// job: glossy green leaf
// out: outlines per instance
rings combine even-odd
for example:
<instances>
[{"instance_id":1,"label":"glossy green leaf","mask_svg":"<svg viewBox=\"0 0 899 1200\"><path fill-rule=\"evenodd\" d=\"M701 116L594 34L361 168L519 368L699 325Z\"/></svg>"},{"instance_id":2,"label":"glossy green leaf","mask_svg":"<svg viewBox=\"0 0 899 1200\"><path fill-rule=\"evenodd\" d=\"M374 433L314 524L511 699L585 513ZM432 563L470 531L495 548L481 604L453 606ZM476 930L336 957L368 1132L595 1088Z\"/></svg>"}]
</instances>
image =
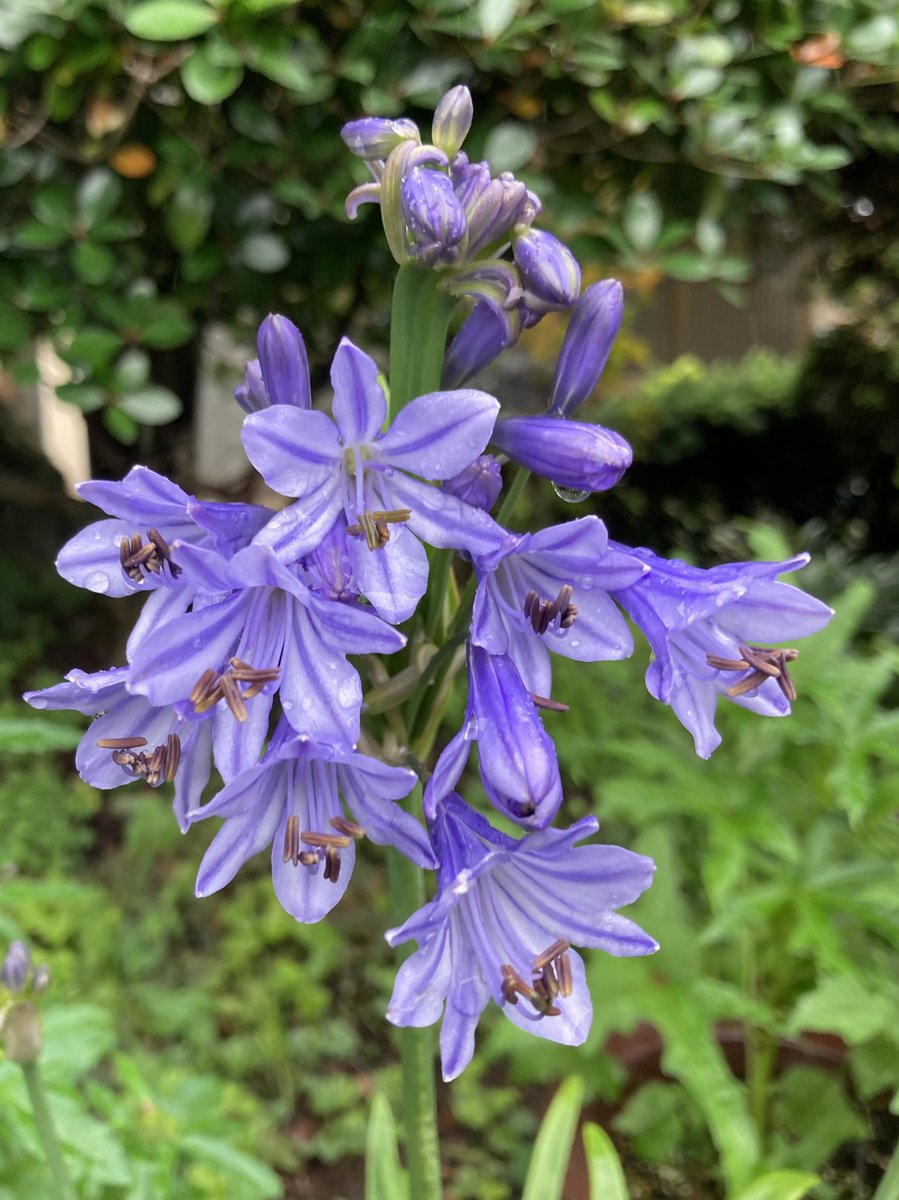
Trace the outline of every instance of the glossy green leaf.
<instances>
[{"instance_id":1,"label":"glossy green leaf","mask_svg":"<svg viewBox=\"0 0 899 1200\"><path fill-rule=\"evenodd\" d=\"M302 94L309 91L314 81L307 66L289 41L280 45L260 46L251 47L247 56L247 62L257 71L285 87Z\"/></svg>"},{"instance_id":2,"label":"glossy green leaf","mask_svg":"<svg viewBox=\"0 0 899 1200\"><path fill-rule=\"evenodd\" d=\"M500 124L490 131L486 140L484 152L494 171L516 171L528 164L532 158L537 146L537 134L533 128L518 121L508 121Z\"/></svg>"},{"instance_id":3,"label":"glossy green leaf","mask_svg":"<svg viewBox=\"0 0 899 1200\"><path fill-rule=\"evenodd\" d=\"M548 1108L537 1134L522 1194L522 1200L561 1200L568 1165L580 1115L584 1089L583 1083L578 1077L571 1077L562 1084Z\"/></svg>"},{"instance_id":4,"label":"glossy green leaf","mask_svg":"<svg viewBox=\"0 0 899 1200\"><path fill-rule=\"evenodd\" d=\"M97 411L103 407L106 402L107 394L103 388L95 384L83 383L71 383L58 386L56 393L59 398L67 403L72 403L84 413L87 414Z\"/></svg>"},{"instance_id":5,"label":"glossy green leaf","mask_svg":"<svg viewBox=\"0 0 899 1200\"><path fill-rule=\"evenodd\" d=\"M653 192L641 192L633 195L627 201L623 216L623 229L630 243L638 250L648 250L656 244L662 229L663 214L660 202Z\"/></svg>"},{"instance_id":6,"label":"glossy green leaf","mask_svg":"<svg viewBox=\"0 0 899 1200\"><path fill-rule=\"evenodd\" d=\"M115 378L116 386L123 392L136 391L146 383L149 377L150 369L150 358L143 350L129 349L122 354L115 365Z\"/></svg>"},{"instance_id":7,"label":"glossy green leaf","mask_svg":"<svg viewBox=\"0 0 899 1200\"><path fill-rule=\"evenodd\" d=\"M76 193L77 209L80 221L88 231L96 224L107 220L112 214L120 201L123 191L123 184L120 178L112 172L104 168L94 168L86 173L81 179Z\"/></svg>"},{"instance_id":8,"label":"glossy green leaf","mask_svg":"<svg viewBox=\"0 0 899 1200\"><path fill-rule=\"evenodd\" d=\"M211 28L219 19L216 10L197 0L145 0L132 8L125 16L125 26L130 33L139 38L161 41L175 41L194 37Z\"/></svg>"},{"instance_id":9,"label":"glossy green leaf","mask_svg":"<svg viewBox=\"0 0 899 1200\"><path fill-rule=\"evenodd\" d=\"M110 280L115 271L116 259L113 253L107 247L89 242L78 242L72 249L70 256L73 270L80 282L93 286L102 286Z\"/></svg>"},{"instance_id":10,"label":"glossy green leaf","mask_svg":"<svg viewBox=\"0 0 899 1200\"><path fill-rule=\"evenodd\" d=\"M111 361L123 344L121 336L114 331L100 327L87 326L79 330L68 346L61 347L62 356L69 362L80 364L95 368L103 366Z\"/></svg>"},{"instance_id":11,"label":"glossy green leaf","mask_svg":"<svg viewBox=\"0 0 899 1200\"><path fill-rule=\"evenodd\" d=\"M588 1169L590 1192L590 1200L628 1200L628 1190L621 1162L612 1140L601 1127L593 1123L586 1123L583 1129L583 1140Z\"/></svg>"},{"instance_id":12,"label":"glossy green leaf","mask_svg":"<svg viewBox=\"0 0 899 1200\"><path fill-rule=\"evenodd\" d=\"M183 409L178 397L167 388L156 386L147 386L122 396L117 407L134 420L145 425L162 425L167 424L178 417Z\"/></svg>"},{"instance_id":13,"label":"glossy green leaf","mask_svg":"<svg viewBox=\"0 0 899 1200\"><path fill-rule=\"evenodd\" d=\"M481 33L484 39L488 41L494 41L505 31L515 17L517 9L517 0L478 0L477 11L477 18Z\"/></svg>"},{"instance_id":14,"label":"glossy green leaf","mask_svg":"<svg viewBox=\"0 0 899 1200\"><path fill-rule=\"evenodd\" d=\"M847 45L854 54L862 56L869 55L878 55L891 49L895 50L899 44L899 23L894 15L884 12L853 28L847 38Z\"/></svg>"},{"instance_id":15,"label":"glossy green leaf","mask_svg":"<svg viewBox=\"0 0 899 1200\"><path fill-rule=\"evenodd\" d=\"M194 250L204 241L210 228L214 206L214 198L204 179L187 179L181 180L164 208L164 224L173 246L182 254L188 254Z\"/></svg>"},{"instance_id":16,"label":"glossy green leaf","mask_svg":"<svg viewBox=\"0 0 899 1200\"><path fill-rule=\"evenodd\" d=\"M810 1030L836 1033L851 1045L863 1042L892 1026L895 1020L896 1003L888 996L873 989L862 979L849 976L841 976L822 980L815 989L804 993L799 1000L787 1024L786 1031L794 1036Z\"/></svg>"},{"instance_id":17,"label":"glossy green leaf","mask_svg":"<svg viewBox=\"0 0 899 1200\"><path fill-rule=\"evenodd\" d=\"M284 268L290 260L290 251L284 240L276 235L267 233L249 234L239 243L237 250L238 256L243 264L253 270L263 274L274 273Z\"/></svg>"},{"instance_id":18,"label":"glossy green leaf","mask_svg":"<svg viewBox=\"0 0 899 1200\"><path fill-rule=\"evenodd\" d=\"M767 1173L760 1177L737 1195L732 1200L801 1200L819 1181L817 1176L803 1172L787 1170L780 1170Z\"/></svg>"},{"instance_id":19,"label":"glossy green leaf","mask_svg":"<svg viewBox=\"0 0 899 1200\"><path fill-rule=\"evenodd\" d=\"M381 1093L376 1093L372 1100L366 1138L365 1169L365 1200L408 1200L408 1180L399 1159L395 1121L389 1102Z\"/></svg>"},{"instance_id":20,"label":"glossy green leaf","mask_svg":"<svg viewBox=\"0 0 899 1200\"><path fill-rule=\"evenodd\" d=\"M189 96L200 104L209 105L220 103L235 91L243 79L244 69L241 64L222 65L213 61L205 46L201 45L181 66L181 76L185 89Z\"/></svg>"}]
</instances>

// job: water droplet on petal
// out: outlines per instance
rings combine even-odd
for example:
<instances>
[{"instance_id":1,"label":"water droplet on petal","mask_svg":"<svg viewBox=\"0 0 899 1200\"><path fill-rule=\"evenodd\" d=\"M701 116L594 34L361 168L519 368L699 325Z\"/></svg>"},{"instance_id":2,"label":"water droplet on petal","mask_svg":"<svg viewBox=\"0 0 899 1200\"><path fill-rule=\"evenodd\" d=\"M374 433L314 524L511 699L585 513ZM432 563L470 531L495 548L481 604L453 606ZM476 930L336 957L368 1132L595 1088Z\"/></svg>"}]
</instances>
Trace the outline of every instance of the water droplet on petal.
<instances>
[{"instance_id":1,"label":"water droplet on petal","mask_svg":"<svg viewBox=\"0 0 899 1200\"><path fill-rule=\"evenodd\" d=\"M559 498L568 503L576 503L581 502L587 498L591 494L587 491L569 488L553 482L552 485L554 491Z\"/></svg>"},{"instance_id":2,"label":"water droplet on petal","mask_svg":"<svg viewBox=\"0 0 899 1200\"><path fill-rule=\"evenodd\" d=\"M291 700L282 699L281 703L283 711L287 713L291 712L295 706Z\"/></svg>"},{"instance_id":3,"label":"water droplet on petal","mask_svg":"<svg viewBox=\"0 0 899 1200\"><path fill-rule=\"evenodd\" d=\"M345 708L351 707L358 702L359 698L357 688L354 683L349 682L344 684L338 689L337 698L339 705Z\"/></svg>"},{"instance_id":4,"label":"water droplet on petal","mask_svg":"<svg viewBox=\"0 0 899 1200\"><path fill-rule=\"evenodd\" d=\"M109 577L104 572L96 572L87 578L85 585L87 589L100 594L106 593L109 589L110 583Z\"/></svg>"}]
</instances>

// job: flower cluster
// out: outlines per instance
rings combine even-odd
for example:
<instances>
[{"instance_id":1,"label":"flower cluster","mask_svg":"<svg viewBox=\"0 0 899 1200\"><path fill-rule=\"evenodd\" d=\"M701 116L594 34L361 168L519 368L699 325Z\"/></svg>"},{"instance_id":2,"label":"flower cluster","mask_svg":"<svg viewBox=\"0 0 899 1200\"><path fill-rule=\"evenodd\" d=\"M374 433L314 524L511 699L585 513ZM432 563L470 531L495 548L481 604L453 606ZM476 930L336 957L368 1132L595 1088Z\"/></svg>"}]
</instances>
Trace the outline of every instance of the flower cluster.
<instances>
[{"instance_id":1,"label":"flower cluster","mask_svg":"<svg viewBox=\"0 0 899 1200\"><path fill-rule=\"evenodd\" d=\"M594 817L553 829L564 795L559 762L541 713L566 707L552 696L552 653L580 661L619 660L634 651L628 616L653 649L646 684L692 734L700 756L718 745L713 716L719 696L764 715L785 715L796 695L788 668L798 651L771 646L819 630L831 616L829 608L777 578L807 560L700 569L615 543L594 514L524 535L490 515L503 486L501 466L510 458L577 496L614 486L631 462L630 447L618 434L568 417L595 387L621 322L622 290L615 280L595 284L578 297L580 270L567 248L531 227L540 203L521 183L468 160L459 150L472 118L468 90L455 87L438 105L428 146L412 122L367 118L345 127L344 139L375 176L349 198L351 212L364 200L379 202L388 239L402 270L429 273L435 287L476 300L442 364L446 389L390 403L374 360L346 338L332 359L330 411L314 407L302 334L282 315L265 318L237 400L246 413L242 439L249 460L286 503L282 509L199 500L148 469L136 466L121 483L90 482L80 494L109 514L72 539L58 556L59 571L74 584L108 595L147 595L120 666L92 674L73 669L62 683L27 696L33 706L73 708L95 718L76 755L79 773L96 787L172 783L180 828L213 817L223 821L199 867L198 896L226 887L246 861L271 845L273 886L284 909L299 921L319 921L349 885L359 838L392 848L419 867L436 871L435 897L386 936L392 945L415 939L420 947L399 970L387 1017L398 1025L428 1025L441 1017L444 1076L455 1077L471 1058L478 1017L491 998L521 1028L561 1043L583 1042L592 1017L579 946L624 956L653 953L654 940L617 912L650 886L652 862L621 847L582 842L598 829ZM541 312L574 306L545 412L502 417L498 399L463 384ZM465 665L469 684L465 718L429 770L376 714L430 703L436 729L452 678ZM496 829L456 791L474 742L486 797L517 836ZM424 777L423 823L402 803ZM394 337L414 354L415 330L394 331ZM224 785L206 800L213 764Z\"/></svg>"}]
</instances>

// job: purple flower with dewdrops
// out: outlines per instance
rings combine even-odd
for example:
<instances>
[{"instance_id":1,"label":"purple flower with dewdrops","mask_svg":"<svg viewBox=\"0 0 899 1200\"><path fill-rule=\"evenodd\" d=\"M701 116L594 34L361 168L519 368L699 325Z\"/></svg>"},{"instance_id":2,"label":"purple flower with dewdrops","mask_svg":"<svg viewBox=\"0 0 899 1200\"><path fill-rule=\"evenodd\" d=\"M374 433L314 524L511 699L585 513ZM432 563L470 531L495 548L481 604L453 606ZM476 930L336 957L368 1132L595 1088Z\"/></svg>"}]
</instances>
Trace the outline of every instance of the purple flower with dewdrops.
<instances>
[{"instance_id":1,"label":"purple flower with dewdrops","mask_svg":"<svg viewBox=\"0 0 899 1200\"><path fill-rule=\"evenodd\" d=\"M249 458L272 488L297 501L271 519L255 541L272 548L286 561L294 561L313 550L342 515L346 518L350 556L357 587L386 621L399 622L410 616L427 587L428 563L422 540L435 547L462 549L477 555L497 549L507 535L487 514L412 476L411 472L437 482L457 475L485 450L499 406L494 398L474 389L431 393L408 403L383 433L387 405L374 361L344 338L334 358L331 375L334 388L333 420L321 412L280 405L250 415L244 423L243 440Z\"/></svg>"},{"instance_id":2,"label":"purple flower with dewdrops","mask_svg":"<svg viewBox=\"0 0 899 1200\"><path fill-rule=\"evenodd\" d=\"M527 227L516 230L512 242L514 258L525 290L542 303L554 308L564 308L573 305L580 290L581 274L579 265L570 250L558 239L548 232Z\"/></svg>"},{"instance_id":3,"label":"purple flower with dewdrops","mask_svg":"<svg viewBox=\"0 0 899 1200\"><path fill-rule=\"evenodd\" d=\"M576 845L599 828L595 817L586 817L565 830L547 829L516 840L499 832L453 794L441 801L431 824L431 836L439 862L438 895L385 937L392 947L415 939L420 947L400 966L386 1017L397 1026L429 1026L441 1018L440 1048L444 1080L456 1078L472 1059L478 1019L491 998L514 1024L528 1032L566 1046L584 1043L593 1018L583 961L573 946L596 948L616 956L647 955L658 949L656 941L615 910L636 900L652 882L653 860L613 845Z\"/></svg>"},{"instance_id":4,"label":"purple flower with dewdrops","mask_svg":"<svg viewBox=\"0 0 899 1200\"><path fill-rule=\"evenodd\" d=\"M548 415L502 418L497 422L491 440L493 445L523 466L563 488L585 493L604 491L616 484L632 462L633 454L630 446L622 436L599 425L567 420Z\"/></svg>"},{"instance_id":5,"label":"purple flower with dewdrops","mask_svg":"<svg viewBox=\"0 0 899 1200\"><path fill-rule=\"evenodd\" d=\"M615 341L623 316L623 288L617 280L608 279L589 286L574 306L571 314L558 361L548 407L548 414L562 417L570 415L592 392L604 368Z\"/></svg>"},{"instance_id":6,"label":"purple flower with dewdrops","mask_svg":"<svg viewBox=\"0 0 899 1200\"><path fill-rule=\"evenodd\" d=\"M418 780L412 770L388 765L351 749L337 748L298 737L287 722L282 720L262 761L237 776L207 804L190 812L190 819L225 818L201 862L195 892L203 898L226 886L245 862L271 844L273 884L278 898L284 909L298 921L310 923L320 920L337 904L348 886L355 862L355 842L364 835L377 844L392 846L421 867L434 868L437 864L427 836L419 822L395 802L410 793Z\"/></svg>"},{"instance_id":7,"label":"purple flower with dewdrops","mask_svg":"<svg viewBox=\"0 0 899 1200\"><path fill-rule=\"evenodd\" d=\"M273 404L289 404L308 410L312 404L308 359L304 341L300 332L289 319L277 314L269 314L260 325L257 338L258 357L247 364L244 383L235 390L235 400L247 413L261 410Z\"/></svg>"},{"instance_id":8,"label":"purple flower with dewdrops","mask_svg":"<svg viewBox=\"0 0 899 1200\"><path fill-rule=\"evenodd\" d=\"M187 812L198 804L211 772L211 754L214 745L219 751L215 759L221 773L229 779L229 762L235 758L233 743L242 737L241 728L224 704L207 711L208 721L186 721L173 706L155 707L145 698L128 691L129 668L121 667L89 674L77 669L68 673L64 682L45 689L26 693L24 699L35 709L69 709L95 718L80 741L75 760L79 776L92 786L108 791L141 778L153 788L170 781L175 783L174 812L182 833L188 828ZM260 745L249 751L258 758Z\"/></svg>"},{"instance_id":9,"label":"purple flower with dewdrops","mask_svg":"<svg viewBox=\"0 0 899 1200\"><path fill-rule=\"evenodd\" d=\"M267 734L272 699L277 690L286 719L299 734L334 744L354 744L358 738L362 692L359 677L346 655L358 653L392 653L404 646L406 639L372 611L357 602L357 591L348 586L344 594L354 599L334 600L304 582L302 566L285 566L268 546L249 545L229 560L209 550L185 546L179 550L216 600L170 621L153 637L144 639L132 659L129 689L157 706L176 704L184 718L193 719L222 698L246 729L240 755L228 777L247 766L245 746L256 745L255 760ZM240 685L247 681L253 689L253 704L242 704Z\"/></svg>"},{"instance_id":10,"label":"purple flower with dewdrops","mask_svg":"<svg viewBox=\"0 0 899 1200\"><path fill-rule=\"evenodd\" d=\"M580 662L627 658L634 651L630 630L609 594L628 587L649 572L646 565L610 544L604 523L593 515L531 533L519 535L489 563L475 562L479 581L474 603L470 638L493 655L508 654L515 664L526 688L533 694L547 699L551 694L550 651Z\"/></svg>"},{"instance_id":11,"label":"purple flower with dewdrops","mask_svg":"<svg viewBox=\"0 0 899 1200\"><path fill-rule=\"evenodd\" d=\"M563 793L555 747L540 718L536 702L522 680L510 656L502 654L494 655L477 646L468 644L469 695L464 724L439 757L425 795L425 815L432 820L440 801L454 789L466 764L473 742L477 741L480 776L489 801L513 822L533 830L549 825L561 804Z\"/></svg>"},{"instance_id":12,"label":"purple flower with dewdrops","mask_svg":"<svg viewBox=\"0 0 899 1200\"><path fill-rule=\"evenodd\" d=\"M828 606L776 577L805 566L810 558L804 553L784 562L731 563L704 570L679 561L662 559L648 549L615 548L650 567L649 573L636 583L615 594L615 598L642 631L654 654L646 675L647 688L654 697L671 706L681 723L693 734L697 755L707 759L722 741L713 721L719 695L763 716L789 715L796 692L788 667L798 656L799 650L770 648L772 644L807 636L825 627L834 613Z\"/></svg>"},{"instance_id":13,"label":"purple flower with dewdrops","mask_svg":"<svg viewBox=\"0 0 899 1200\"><path fill-rule=\"evenodd\" d=\"M493 507L502 489L503 484L501 468L496 458L489 454L483 454L461 472L442 484L443 490L461 500L468 505L488 511Z\"/></svg>"}]
</instances>

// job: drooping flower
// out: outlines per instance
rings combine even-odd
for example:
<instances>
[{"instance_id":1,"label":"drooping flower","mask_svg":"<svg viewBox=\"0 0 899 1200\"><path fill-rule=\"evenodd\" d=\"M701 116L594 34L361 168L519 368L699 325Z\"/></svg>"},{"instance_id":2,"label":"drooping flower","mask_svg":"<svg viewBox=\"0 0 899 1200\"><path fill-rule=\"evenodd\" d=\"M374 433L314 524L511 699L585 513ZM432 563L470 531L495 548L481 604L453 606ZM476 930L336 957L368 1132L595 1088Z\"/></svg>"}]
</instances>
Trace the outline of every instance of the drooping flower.
<instances>
[{"instance_id":1,"label":"drooping flower","mask_svg":"<svg viewBox=\"0 0 899 1200\"><path fill-rule=\"evenodd\" d=\"M186 721L173 706L153 707L146 698L128 692L129 668L121 667L89 674L77 669L68 673L65 682L40 690L26 693L24 698L33 708L73 710L95 718L79 743L75 761L79 776L92 786L108 791L141 778L152 787L175 781L174 810L181 832L187 831L189 810L197 806L211 773L211 753L215 742L223 752L217 755L217 767L228 779L229 763L240 756L233 744L245 734L224 703L206 712L206 720ZM245 748L249 762L260 753L261 743Z\"/></svg>"},{"instance_id":2,"label":"drooping flower","mask_svg":"<svg viewBox=\"0 0 899 1200\"><path fill-rule=\"evenodd\" d=\"M562 419L544 414L503 418L497 422L491 439L494 445L523 466L562 487L587 493L607 490L618 482L632 461L632 449L622 436L599 425Z\"/></svg>"},{"instance_id":3,"label":"drooping flower","mask_svg":"<svg viewBox=\"0 0 899 1200\"><path fill-rule=\"evenodd\" d=\"M828 606L791 585L777 581L777 577L805 566L810 558L804 553L784 562L731 563L704 570L677 560L665 560L644 547L634 550L612 543L621 553L630 554L651 569L647 575L614 596L644 634L654 657L646 672L646 685L652 696L671 706L681 723L693 734L697 755L707 759L722 740L713 722L719 695L761 715L781 716L789 714L795 693L788 666L799 654L795 649L771 649L772 645L812 634L825 627L834 613Z\"/></svg>"},{"instance_id":4,"label":"drooping flower","mask_svg":"<svg viewBox=\"0 0 899 1200\"><path fill-rule=\"evenodd\" d=\"M480 775L489 800L504 816L529 829L540 829L549 824L560 806L563 795L558 762L553 742L543 726L534 700L508 654L492 654L477 646L468 644L469 699L463 726L441 753L425 794L425 815L433 819L440 801L453 790L464 768L473 742L477 742Z\"/></svg>"},{"instance_id":5,"label":"drooping flower","mask_svg":"<svg viewBox=\"0 0 899 1200\"><path fill-rule=\"evenodd\" d=\"M422 1027L442 1019L440 1046L444 1080L456 1078L473 1058L475 1030L481 1013L492 999L518 1028L558 1043L575 1046L586 1040L593 1017L582 959L572 946L597 948L617 956L646 955L658 949L654 940L615 910L634 901L651 884L653 861L614 845L576 845L599 828L595 817L586 817L565 830L547 829L516 840L497 831L453 794L441 801L431 824L431 837L440 863L438 896L385 936L393 947L414 938L420 946L399 969L387 1017L395 1025Z\"/></svg>"},{"instance_id":6,"label":"drooping flower","mask_svg":"<svg viewBox=\"0 0 899 1200\"><path fill-rule=\"evenodd\" d=\"M527 690L541 697L551 696L551 667L549 650L579 662L627 658L634 648L630 630L609 595L635 583L648 569L640 561L610 545L606 529L599 517L588 516L531 534L518 535L488 563L476 562L480 583L475 597L470 637L473 643L494 654L508 654L515 664Z\"/></svg>"},{"instance_id":7,"label":"drooping flower","mask_svg":"<svg viewBox=\"0 0 899 1200\"><path fill-rule=\"evenodd\" d=\"M243 439L248 456L272 488L298 501L274 516L257 537L258 544L273 547L285 561L294 561L314 549L343 513L350 533L349 550L357 586L384 619L397 623L410 616L427 585L428 559L419 538L434 546L485 554L499 545L506 535L485 512L469 507L456 498L413 477L410 471L431 481L451 478L473 462L486 447L499 406L494 398L476 390L431 393L413 400L400 411L388 430L381 432L388 411L375 362L345 338L336 353L331 374L334 389L333 420L320 412L279 405L251 414L244 423Z\"/></svg>"},{"instance_id":8,"label":"drooping flower","mask_svg":"<svg viewBox=\"0 0 899 1200\"><path fill-rule=\"evenodd\" d=\"M213 817L225 818L201 862L196 885L197 896L206 897L227 885L245 862L271 844L273 884L280 903L298 921L309 923L322 919L340 900L349 882L355 861L355 841L364 835L379 845L391 845L421 867L434 868L437 862L422 825L395 802L413 789L417 779L411 770L391 766L353 750L336 748L300 737L282 720L262 761L236 777L206 805L189 813L192 822Z\"/></svg>"}]
</instances>

